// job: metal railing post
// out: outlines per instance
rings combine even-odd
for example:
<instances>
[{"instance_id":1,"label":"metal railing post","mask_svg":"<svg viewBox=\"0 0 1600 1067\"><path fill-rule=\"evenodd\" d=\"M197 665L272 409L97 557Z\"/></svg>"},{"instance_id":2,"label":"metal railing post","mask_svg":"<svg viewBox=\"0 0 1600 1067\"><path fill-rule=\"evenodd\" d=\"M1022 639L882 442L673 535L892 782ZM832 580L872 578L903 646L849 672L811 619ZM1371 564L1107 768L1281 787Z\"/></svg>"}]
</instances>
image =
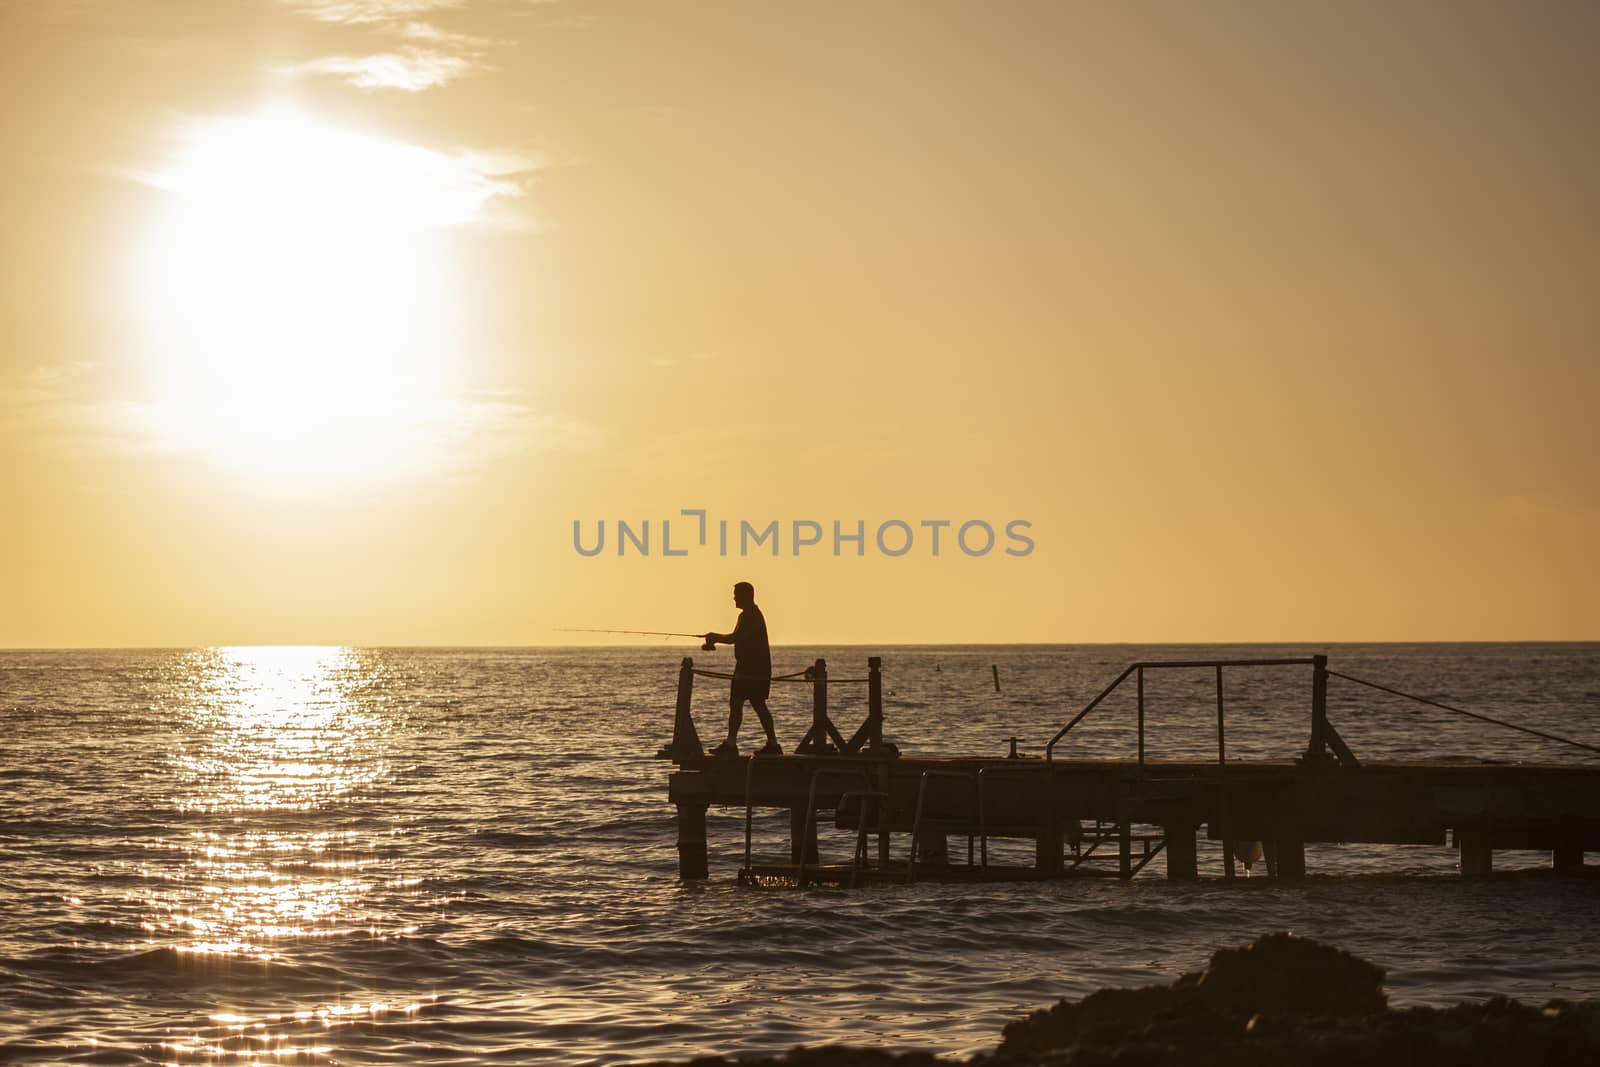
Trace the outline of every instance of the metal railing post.
<instances>
[{"instance_id":1,"label":"metal railing post","mask_svg":"<svg viewBox=\"0 0 1600 1067\"><path fill-rule=\"evenodd\" d=\"M1144 682L1144 669L1141 665L1137 673L1138 732L1138 763L1139 773L1142 779L1144 770L1145 758L1145 705Z\"/></svg>"},{"instance_id":2,"label":"metal railing post","mask_svg":"<svg viewBox=\"0 0 1600 1067\"><path fill-rule=\"evenodd\" d=\"M1225 858L1225 877L1232 881L1236 876L1231 825L1226 786L1223 668L1220 664L1215 667L1217 712L1218 772L1218 809L1221 835Z\"/></svg>"}]
</instances>

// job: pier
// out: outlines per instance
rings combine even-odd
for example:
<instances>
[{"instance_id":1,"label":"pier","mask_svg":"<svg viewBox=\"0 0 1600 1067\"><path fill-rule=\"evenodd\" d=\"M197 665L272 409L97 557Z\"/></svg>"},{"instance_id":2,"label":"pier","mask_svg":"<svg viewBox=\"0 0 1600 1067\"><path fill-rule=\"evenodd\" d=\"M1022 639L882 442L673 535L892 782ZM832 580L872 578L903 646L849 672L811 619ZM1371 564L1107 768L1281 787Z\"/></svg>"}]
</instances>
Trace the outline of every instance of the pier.
<instances>
[{"instance_id":1,"label":"pier","mask_svg":"<svg viewBox=\"0 0 1600 1067\"><path fill-rule=\"evenodd\" d=\"M1242 865L1260 863L1270 878L1295 879L1305 875L1307 843L1363 843L1455 847L1462 875L1488 875L1496 849L1547 850L1556 871L1580 871L1585 853L1600 850L1600 765L1374 761L1358 759L1327 717L1327 694L1330 677L1397 692L1329 669L1326 658L1135 662L1050 739L1041 758L1008 757L903 756L885 740L881 657L869 658L865 676L849 680L868 687L868 716L847 739L829 719L827 662L773 681L809 684L813 697L813 724L791 755L708 758L690 712L696 676L730 677L682 659L672 742L658 753L678 766L669 777L669 800L676 807L680 876L691 881L709 877L705 813L713 806L737 809L744 814L744 857L738 877L749 884L861 884L882 881L1006 881L1095 876L1131 879L1160 857L1167 879L1200 878L1198 835L1221 844L1220 877L1234 879ZM1303 753L1284 760L1229 759L1224 671L1240 666L1304 670L1307 676L1309 741ZM1206 671L1216 674L1216 760L1146 760L1144 683L1147 673L1162 670ZM1130 681L1137 689L1137 754L1126 760L1057 758L1056 747L1114 691ZM787 811L790 825L788 857L755 855L752 826L757 809ZM848 854L822 856L818 852L818 824L853 832ZM1009 839L1033 843L1030 864L991 856L991 845ZM1595 751L1593 746L1411 696L1469 717Z\"/></svg>"}]
</instances>

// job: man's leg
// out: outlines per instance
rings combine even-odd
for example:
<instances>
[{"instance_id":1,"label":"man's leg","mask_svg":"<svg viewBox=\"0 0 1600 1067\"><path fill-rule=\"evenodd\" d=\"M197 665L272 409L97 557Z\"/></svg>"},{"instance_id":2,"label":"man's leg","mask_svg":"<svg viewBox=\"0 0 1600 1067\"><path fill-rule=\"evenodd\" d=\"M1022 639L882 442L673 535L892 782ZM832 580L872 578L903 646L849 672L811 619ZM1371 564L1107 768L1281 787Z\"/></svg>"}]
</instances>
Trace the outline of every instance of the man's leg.
<instances>
[{"instance_id":1,"label":"man's leg","mask_svg":"<svg viewBox=\"0 0 1600 1067\"><path fill-rule=\"evenodd\" d=\"M777 740L775 734L774 721L764 698L752 697L750 702L756 711L767 738L768 744L776 744Z\"/></svg>"},{"instance_id":2,"label":"man's leg","mask_svg":"<svg viewBox=\"0 0 1600 1067\"><path fill-rule=\"evenodd\" d=\"M745 696L737 682L734 682L730 687L730 704L727 740L730 744L735 743L742 721Z\"/></svg>"}]
</instances>

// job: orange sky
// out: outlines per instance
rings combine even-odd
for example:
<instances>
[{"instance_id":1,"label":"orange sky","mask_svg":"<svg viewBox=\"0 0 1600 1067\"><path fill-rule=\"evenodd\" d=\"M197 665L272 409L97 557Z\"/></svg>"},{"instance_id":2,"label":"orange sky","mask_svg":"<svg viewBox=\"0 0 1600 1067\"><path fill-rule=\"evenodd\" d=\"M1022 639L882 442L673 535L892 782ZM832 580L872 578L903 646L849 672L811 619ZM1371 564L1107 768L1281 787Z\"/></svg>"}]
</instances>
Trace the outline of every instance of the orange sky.
<instances>
[{"instance_id":1,"label":"orange sky","mask_svg":"<svg viewBox=\"0 0 1600 1067\"><path fill-rule=\"evenodd\" d=\"M0 297L0 647L238 643L550 644L559 626L727 630L732 581L752 580L778 643L1600 639L1599 305L1600 10L1588 3L802 4L347 0L120 2L0 6L0 133L6 160ZM660 554L660 524L689 508L781 530L780 555ZM992 553L930 552L923 520L987 521L1001 533ZM794 521L867 525L864 556L790 547ZM653 525L652 554L615 554L616 520ZM905 556L878 552L872 531L894 519L918 533ZM588 541L603 518L613 539L594 559L573 550L574 519ZM1005 555L1009 520L1030 522L1028 555Z\"/></svg>"}]
</instances>

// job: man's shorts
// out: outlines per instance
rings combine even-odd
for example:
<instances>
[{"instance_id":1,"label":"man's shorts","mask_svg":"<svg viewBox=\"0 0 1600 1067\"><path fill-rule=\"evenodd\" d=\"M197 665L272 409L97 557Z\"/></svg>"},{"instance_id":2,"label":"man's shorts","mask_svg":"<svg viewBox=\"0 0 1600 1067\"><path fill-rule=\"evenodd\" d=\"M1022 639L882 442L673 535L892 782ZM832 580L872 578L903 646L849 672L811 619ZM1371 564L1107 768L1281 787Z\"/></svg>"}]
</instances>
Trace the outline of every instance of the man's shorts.
<instances>
[{"instance_id":1,"label":"man's shorts","mask_svg":"<svg viewBox=\"0 0 1600 1067\"><path fill-rule=\"evenodd\" d=\"M770 678L760 678L740 676L736 675L731 681L730 702L741 706L745 700L760 700L764 701L768 698L770 689Z\"/></svg>"}]
</instances>

